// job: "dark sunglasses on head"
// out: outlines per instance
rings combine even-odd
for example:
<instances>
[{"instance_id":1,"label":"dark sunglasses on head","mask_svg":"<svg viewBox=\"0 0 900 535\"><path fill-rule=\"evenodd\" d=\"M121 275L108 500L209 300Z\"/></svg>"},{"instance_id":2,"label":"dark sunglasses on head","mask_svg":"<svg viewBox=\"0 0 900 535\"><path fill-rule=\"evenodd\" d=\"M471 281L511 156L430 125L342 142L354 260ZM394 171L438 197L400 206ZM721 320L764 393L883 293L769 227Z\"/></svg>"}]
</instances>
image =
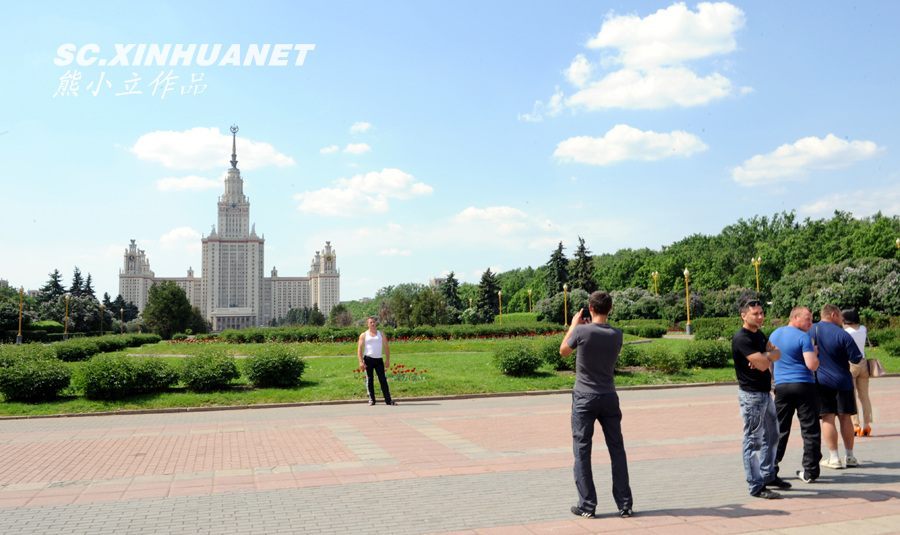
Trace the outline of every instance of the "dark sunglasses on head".
<instances>
[{"instance_id":1,"label":"dark sunglasses on head","mask_svg":"<svg viewBox=\"0 0 900 535\"><path fill-rule=\"evenodd\" d=\"M754 307L761 306L761 301L757 300L750 300L752 301L747 301L745 304L746 307Z\"/></svg>"}]
</instances>

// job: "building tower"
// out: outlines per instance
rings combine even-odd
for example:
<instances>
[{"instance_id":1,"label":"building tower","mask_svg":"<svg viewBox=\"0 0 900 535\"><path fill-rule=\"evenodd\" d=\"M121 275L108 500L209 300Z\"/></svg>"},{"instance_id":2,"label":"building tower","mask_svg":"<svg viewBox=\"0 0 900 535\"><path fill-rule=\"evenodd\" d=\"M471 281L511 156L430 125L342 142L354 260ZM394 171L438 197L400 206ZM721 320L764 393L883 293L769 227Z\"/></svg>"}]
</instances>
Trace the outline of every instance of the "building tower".
<instances>
[{"instance_id":1,"label":"building tower","mask_svg":"<svg viewBox=\"0 0 900 535\"><path fill-rule=\"evenodd\" d=\"M243 193L243 181L237 165L236 140L237 126L232 126L233 142L231 165L227 173L224 193L218 200L218 224L202 241L202 309L215 331L231 328L240 328L261 325L264 320L262 313L263 286L264 240L256 235L255 229L250 226L250 201Z\"/></svg>"}]
</instances>

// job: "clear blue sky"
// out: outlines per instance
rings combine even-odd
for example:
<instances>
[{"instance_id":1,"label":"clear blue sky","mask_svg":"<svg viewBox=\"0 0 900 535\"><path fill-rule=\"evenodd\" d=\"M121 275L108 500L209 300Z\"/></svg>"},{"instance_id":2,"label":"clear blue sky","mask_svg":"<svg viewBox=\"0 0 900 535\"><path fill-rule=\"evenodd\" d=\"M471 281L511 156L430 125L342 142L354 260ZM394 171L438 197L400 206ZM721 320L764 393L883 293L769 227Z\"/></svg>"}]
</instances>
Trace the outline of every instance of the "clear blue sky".
<instances>
[{"instance_id":1,"label":"clear blue sky","mask_svg":"<svg viewBox=\"0 0 900 535\"><path fill-rule=\"evenodd\" d=\"M818 1L733 3L470 1L454 2L151 2L22 3L5 7L0 64L4 72L0 119L3 206L0 218L0 277L33 290L57 267L69 282L74 265L92 274L98 293L117 294L122 252L132 237L146 250L157 276L179 276L200 266L200 238L216 221L216 203L230 155L229 125L239 124L238 157L257 232L266 236L265 272L277 265L280 275L306 275L312 254L329 239L337 250L344 300L372 296L383 285L427 280L454 270L463 281L476 281L482 271L541 265L560 239L570 253L580 234L594 253L665 245L692 233L713 233L739 219L793 209L802 217L825 218L838 208L859 216L900 213L900 108L897 104L900 3ZM211 45L223 44L213 65L110 65L120 44L134 64L138 45ZM228 66L227 48L238 44L242 60L250 44L315 44L300 67L292 50L282 66ZM85 62L59 49L71 43ZM166 83L153 80L168 73L172 91L162 94ZM80 76L77 96L67 80Z\"/></svg>"}]
</instances>

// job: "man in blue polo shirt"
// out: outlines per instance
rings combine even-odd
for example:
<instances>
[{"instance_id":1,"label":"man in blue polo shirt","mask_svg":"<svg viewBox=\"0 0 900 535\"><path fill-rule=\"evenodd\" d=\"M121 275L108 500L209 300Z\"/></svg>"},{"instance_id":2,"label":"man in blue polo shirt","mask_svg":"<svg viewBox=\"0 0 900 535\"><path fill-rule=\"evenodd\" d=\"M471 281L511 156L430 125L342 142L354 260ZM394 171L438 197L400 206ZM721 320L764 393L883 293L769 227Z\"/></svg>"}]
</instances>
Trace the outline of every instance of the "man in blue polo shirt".
<instances>
[{"instance_id":1,"label":"man in blue polo shirt","mask_svg":"<svg viewBox=\"0 0 900 535\"><path fill-rule=\"evenodd\" d=\"M775 405L779 431L774 481L784 483L779 488L789 488L790 484L777 477L779 466L784 457L790 434L793 417L796 411L800 423L803 446L802 470L795 472L800 480L809 483L813 482L820 474L819 463L821 459L821 431L819 421L818 396L814 374L820 363L808 332L812 325L812 313L807 307L798 306L791 311L788 325L777 329L770 335L770 341L781 350L781 358L775 362L773 367L775 387Z\"/></svg>"},{"instance_id":2,"label":"man in blue polo shirt","mask_svg":"<svg viewBox=\"0 0 900 535\"><path fill-rule=\"evenodd\" d=\"M823 440L829 450L829 458L820 464L825 467L837 469L858 466L858 462L853 453L854 437L851 415L856 414L856 407L853 382L848 363L859 363L863 357L855 341L842 327L842 318L841 311L836 305L826 304L821 309L819 322L814 325L809 333L817 347L820 364L817 373L822 433ZM841 435L845 450L845 460L843 465L838 455L837 430L835 422L836 414L841 428Z\"/></svg>"}]
</instances>

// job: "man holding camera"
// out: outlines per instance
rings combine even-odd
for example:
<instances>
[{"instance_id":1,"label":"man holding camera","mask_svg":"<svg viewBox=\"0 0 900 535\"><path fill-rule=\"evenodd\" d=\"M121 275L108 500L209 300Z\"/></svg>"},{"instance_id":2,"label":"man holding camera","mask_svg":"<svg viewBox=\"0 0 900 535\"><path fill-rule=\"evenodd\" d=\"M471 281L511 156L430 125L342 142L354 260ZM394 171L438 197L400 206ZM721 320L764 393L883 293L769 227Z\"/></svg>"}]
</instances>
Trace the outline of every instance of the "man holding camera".
<instances>
[{"instance_id":1,"label":"man holding camera","mask_svg":"<svg viewBox=\"0 0 900 535\"><path fill-rule=\"evenodd\" d=\"M623 335L621 331L610 326L607 321L612 305L612 298L607 292L597 291L590 295L588 307L575 314L560 347L560 354L565 358L576 352L575 366L576 380L573 390L572 415L571 419L574 456L574 476L579 498L578 504L570 508L573 514L587 518L593 518L597 504L597 496L592 474L591 459L592 441L595 420L600 422L610 457L613 487L613 497L621 517L632 517L633 500L630 488L626 454L621 429L622 415L614 383L614 370L623 342Z\"/></svg>"}]
</instances>

